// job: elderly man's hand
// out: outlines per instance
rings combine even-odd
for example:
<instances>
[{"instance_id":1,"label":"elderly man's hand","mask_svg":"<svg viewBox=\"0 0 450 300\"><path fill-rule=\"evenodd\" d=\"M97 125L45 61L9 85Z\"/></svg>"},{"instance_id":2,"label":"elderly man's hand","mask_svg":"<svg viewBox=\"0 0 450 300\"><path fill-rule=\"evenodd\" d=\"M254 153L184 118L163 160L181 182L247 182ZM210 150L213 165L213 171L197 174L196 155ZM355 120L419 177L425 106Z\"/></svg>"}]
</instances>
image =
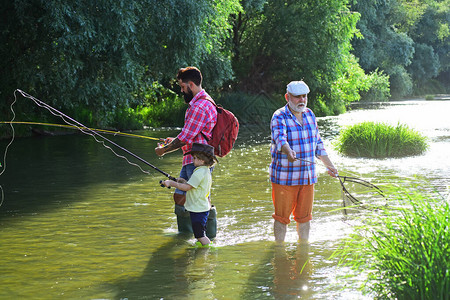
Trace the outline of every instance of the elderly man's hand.
<instances>
[{"instance_id":1,"label":"elderly man's hand","mask_svg":"<svg viewBox=\"0 0 450 300\"><path fill-rule=\"evenodd\" d=\"M335 178L338 176L338 170L333 166L329 167L331 166L327 167L327 171L329 175Z\"/></svg>"}]
</instances>

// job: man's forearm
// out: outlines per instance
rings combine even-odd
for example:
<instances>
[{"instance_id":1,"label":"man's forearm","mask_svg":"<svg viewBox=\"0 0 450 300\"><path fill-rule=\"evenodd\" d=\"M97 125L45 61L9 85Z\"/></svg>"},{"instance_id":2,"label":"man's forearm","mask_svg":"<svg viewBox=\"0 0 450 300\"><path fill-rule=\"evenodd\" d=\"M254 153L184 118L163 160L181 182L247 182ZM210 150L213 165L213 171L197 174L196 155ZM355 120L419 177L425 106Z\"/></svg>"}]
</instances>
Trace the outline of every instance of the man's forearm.
<instances>
[{"instance_id":1,"label":"man's forearm","mask_svg":"<svg viewBox=\"0 0 450 300\"><path fill-rule=\"evenodd\" d=\"M179 149L185 145L185 143L181 141L177 138L174 138L170 143L163 147L164 151L164 153L169 153L175 151Z\"/></svg>"},{"instance_id":2,"label":"man's forearm","mask_svg":"<svg viewBox=\"0 0 450 300\"><path fill-rule=\"evenodd\" d=\"M284 154L288 155L290 154L292 150L287 142L286 144L284 144L281 148L281 152Z\"/></svg>"},{"instance_id":3,"label":"man's forearm","mask_svg":"<svg viewBox=\"0 0 450 300\"><path fill-rule=\"evenodd\" d=\"M283 145L281 149L282 153L286 154L289 162L294 162L296 158L296 154L291 148L288 143L287 143Z\"/></svg>"},{"instance_id":4,"label":"man's forearm","mask_svg":"<svg viewBox=\"0 0 450 300\"><path fill-rule=\"evenodd\" d=\"M334 166L330 159L328 155L321 155L317 157L323 162L323 163L327 168L330 167L334 168Z\"/></svg>"},{"instance_id":5,"label":"man's forearm","mask_svg":"<svg viewBox=\"0 0 450 300\"><path fill-rule=\"evenodd\" d=\"M329 158L328 155L320 155L322 156L318 156L318 157L324 164L327 169L329 174L334 177L338 176L338 171L333 164Z\"/></svg>"}]
</instances>

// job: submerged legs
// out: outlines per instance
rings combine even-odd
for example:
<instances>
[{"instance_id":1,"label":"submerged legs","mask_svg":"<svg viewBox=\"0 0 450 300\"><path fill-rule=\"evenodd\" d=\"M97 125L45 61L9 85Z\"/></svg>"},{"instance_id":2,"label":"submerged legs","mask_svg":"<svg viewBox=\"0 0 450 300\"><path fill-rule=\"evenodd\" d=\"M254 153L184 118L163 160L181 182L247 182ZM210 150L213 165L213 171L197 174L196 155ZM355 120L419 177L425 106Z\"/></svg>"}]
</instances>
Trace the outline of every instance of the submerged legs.
<instances>
[{"instance_id":1,"label":"submerged legs","mask_svg":"<svg viewBox=\"0 0 450 300\"><path fill-rule=\"evenodd\" d=\"M310 227L310 221L307 222L303 223L301 223L297 222L297 231L300 243L307 243L309 239ZM287 224L282 223L278 220L274 220L274 231L275 241L280 242L284 241L285 239L286 234L287 230Z\"/></svg>"},{"instance_id":2,"label":"submerged legs","mask_svg":"<svg viewBox=\"0 0 450 300\"><path fill-rule=\"evenodd\" d=\"M287 224L284 224L276 220L274 220L274 231L275 241L280 242L284 241L286 234L287 228Z\"/></svg>"},{"instance_id":3,"label":"submerged legs","mask_svg":"<svg viewBox=\"0 0 450 300\"><path fill-rule=\"evenodd\" d=\"M305 223L301 223L297 222L297 232L299 237L299 241L302 242L307 242L309 239L310 225L310 221L309 221Z\"/></svg>"}]
</instances>

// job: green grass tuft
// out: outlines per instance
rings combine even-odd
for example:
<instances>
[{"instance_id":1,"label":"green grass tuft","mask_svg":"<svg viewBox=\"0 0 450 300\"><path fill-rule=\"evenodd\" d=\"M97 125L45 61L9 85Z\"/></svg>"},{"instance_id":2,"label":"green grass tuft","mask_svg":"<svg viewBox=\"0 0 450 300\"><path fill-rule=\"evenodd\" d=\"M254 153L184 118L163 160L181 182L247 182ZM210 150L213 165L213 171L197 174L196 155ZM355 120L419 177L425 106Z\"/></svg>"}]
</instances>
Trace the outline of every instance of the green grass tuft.
<instances>
[{"instance_id":1,"label":"green grass tuft","mask_svg":"<svg viewBox=\"0 0 450 300\"><path fill-rule=\"evenodd\" d=\"M400 157L418 155L424 153L428 148L427 138L423 136L415 130L411 129L405 125L398 124L397 126L393 126L382 123L368 122L363 122L349 127L342 130L335 144L337 151L344 155L356 157L382 158L393 157Z\"/></svg>"},{"instance_id":2,"label":"green grass tuft","mask_svg":"<svg viewBox=\"0 0 450 300\"><path fill-rule=\"evenodd\" d=\"M346 246L337 253L341 258L341 265L353 268L356 272L367 274L367 280L362 288L366 293L375 294L377 299L449 299L450 291L450 203L439 196L433 197L411 192L401 192L396 197L402 208L387 210L365 221L365 225L357 228L357 232L350 238Z\"/></svg>"}]
</instances>

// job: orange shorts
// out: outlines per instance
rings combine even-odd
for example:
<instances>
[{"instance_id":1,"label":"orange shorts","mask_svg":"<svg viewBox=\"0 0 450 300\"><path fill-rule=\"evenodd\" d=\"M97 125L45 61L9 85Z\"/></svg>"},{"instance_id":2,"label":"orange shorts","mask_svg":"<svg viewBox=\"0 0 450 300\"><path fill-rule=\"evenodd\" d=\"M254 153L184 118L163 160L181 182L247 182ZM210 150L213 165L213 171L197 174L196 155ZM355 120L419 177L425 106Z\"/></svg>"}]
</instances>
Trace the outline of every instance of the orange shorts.
<instances>
[{"instance_id":1,"label":"orange shorts","mask_svg":"<svg viewBox=\"0 0 450 300\"><path fill-rule=\"evenodd\" d=\"M308 185L289 186L272 183L272 196L275 212L272 216L274 219L284 224L290 224L290 215L293 214L295 222L306 223L312 219L312 209L314 197L314 184Z\"/></svg>"}]
</instances>

